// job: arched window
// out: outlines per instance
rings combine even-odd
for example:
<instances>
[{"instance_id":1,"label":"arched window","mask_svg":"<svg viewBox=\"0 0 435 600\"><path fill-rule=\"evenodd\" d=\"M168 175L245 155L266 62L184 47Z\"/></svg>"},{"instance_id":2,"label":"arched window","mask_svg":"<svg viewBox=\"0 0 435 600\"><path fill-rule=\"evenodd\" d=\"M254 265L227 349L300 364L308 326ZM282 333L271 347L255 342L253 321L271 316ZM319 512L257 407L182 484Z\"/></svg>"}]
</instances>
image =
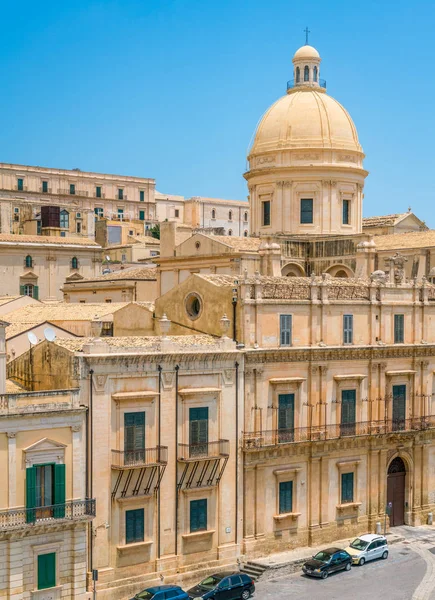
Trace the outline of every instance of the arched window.
<instances>
[{"instance_id":1,"label":"arched window","mask_svg":"<svg viewBox=\"0 0 435 600\"><path fill-rule=\"evenodd\" d=\"M309 68L310 67L306 66L304 68L304 81L307 82L309 81Z\"/></svg>"},{"instance_id":2,"label":"arched window","mask_svg":"<svg viewBox=\"0 0 435 600\"><path fill-rule=\"evenodd\" d=\"M246 229L244 232L244 237L248 237L248 232Z\"/></svg>"},{"instance_id":3,"label":"arched window","mask_svg":"<svg viewBox=\"0 0 435 600\"><path fill-rule=\"evenodd\" d=\"M232 236L232 232L231 228L228 232L228 235L231 236Z\"/></svg>"},{"instance_id":4,"label":"arched window","mask_svg":"<svg viewBox=\"0 0 435 600\"><path fill-rule=\"evenodd\" d=\"M216 219L216 213L215 209L212 209L211 216L212 219Z\"/></svg>"},{"instance_id":5,"label":"arched window","mask_svg":"<svg viewBox=\"0 0 435 600\"><path fill-rule=\"evenodd\" d=\"M65 210L60 211L60 227L63 228L69 228L69 215L68 211L64 209Z\"/></svg>"},{"instance_id":6,"label":"arched window","mask_svg":"<svg viewBox=\"0 0 435 600\"><path fill-rule=\"evenodd\" d=\"M31 256L29 255L27 255L25 259L25 267L28 268L32 268L33 266L33 261Z\"/></svg>"},{"instance_id":7,"label":"arched window","mask_svg":"<svg viewBox=\"0 0 435 600\"><path fill-rule=\"evenodd\" d=\"M77 257L73 257L71 260L71 265L72 269L78 269L78 261Z\"/></svg>"},{"instance_id":8,"label":"arched window","mask_svg":"<svg viewBox=\"0 0 435 600\"><path fill-rule=\"evenodd\" d=\"M318 69L316 65L313 70L313 81L316 82L317 82L318 78Z\"/></svg>"},{"instance_id":9,"label":"arched window","mask_svg":"<svg viewBox=\"0 0 435 600\"><path fill-rule=\"evenodd\" d=\"M248 214L246 211L244 214L244 221L247 222L248 220Z\"/></svg>"},{"instance_id":10,"label":"arched window","mask_svg":"<svg viewBox=\"0 0 435 600\"><path fill-rule=\"evenodd\" d=\"M300 81L300 69L298 66L296 69L296 83L299 83Z\"/></svg>"},{"instance_id":11,"label":"arched window","mask_svg":"<svg viewBox=\"0 0 435 600\"><path fill-rule=\"evenodd\" d=\"M233 214L231 210L229 212L229 221L232 221L232 218Z\"/></svg>"}]
</instances>

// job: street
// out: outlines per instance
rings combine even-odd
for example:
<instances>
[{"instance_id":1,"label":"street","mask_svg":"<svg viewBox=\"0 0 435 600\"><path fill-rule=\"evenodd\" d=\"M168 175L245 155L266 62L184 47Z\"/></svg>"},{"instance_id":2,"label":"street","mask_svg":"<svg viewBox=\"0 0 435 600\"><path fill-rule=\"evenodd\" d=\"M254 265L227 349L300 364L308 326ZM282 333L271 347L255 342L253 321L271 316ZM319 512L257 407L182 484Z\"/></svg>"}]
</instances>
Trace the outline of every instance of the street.
<instances>
[{"instance_id":1,"label":"street","mask_svg":"<svg viewBox=\"0 0 435 600\"><path fill-rule=\"evenodd\" d=\"M354 566L350 572L341 572L331 575L325 580L309 578L300 572L292 574L273 577L269 580L259 581L256 586L256 600L282 600L294 597L309 600L335 600L351 598L355 600L366 600L370 598L383 598L387 600L435 600L435 531L427 529L402 527L406 541L391 545L389 558L385 561L381 560L370 562L362 567Z\"/></svg>"}]
</instances>

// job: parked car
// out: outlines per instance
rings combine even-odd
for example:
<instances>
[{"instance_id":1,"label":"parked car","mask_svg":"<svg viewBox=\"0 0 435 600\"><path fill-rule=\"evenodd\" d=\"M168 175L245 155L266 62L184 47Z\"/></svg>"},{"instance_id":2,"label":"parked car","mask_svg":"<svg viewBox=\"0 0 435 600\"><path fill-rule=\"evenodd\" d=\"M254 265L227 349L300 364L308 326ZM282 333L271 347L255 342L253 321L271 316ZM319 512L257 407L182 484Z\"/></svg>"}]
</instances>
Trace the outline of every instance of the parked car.
<instances>
[{"instance_id":1,"label":"parked car","mask_svg":"<svg viewBox=\"0 0 435 600\"><path fill-rule=\"evenodd\" d=\"M368 534L357 537L345 550L351 555L353 564L364 565L365 562L379 558L386 559L388 558L388 546L386 538L383 536L372 534Z\"/></svg>"},{"instance_id":2,"label":"parked car","mask_svg":"<svg viewBox=\"0 0 435 600\"><path fill-rule=\"evenodd\" d=\"M351 569L352 561L351 555L347 551L333 547L320 551L303 565L302 569L305 574L311 576L326 579L329 574L341 570L345 570L347 571Z\"/></svg>"},{"instance_id":3,"label":"parked car","mask_svg":"<svg viewBox=\"0 0 435 600\"><path fill-rule=\"evenodd\" d=\"M134 596L131 600L189 600L189 596L181 587L173 585L162 585L148 588L143 590Z\"/></svg>"},{"instance_id":4,"label":"parked car","mask_svg":"<svg viewBox=\"0 0 435 600\"><path fill-rule=\"evenodd\" d=\"M238 572L224 572L222 573L214 574L207 577L196 586L188 590L188 595L191 600L195 599L200 600L237 600L239 599L246 600L254 593L255 589L254 581L248 575Z\"/></svg>"}]
</instances>

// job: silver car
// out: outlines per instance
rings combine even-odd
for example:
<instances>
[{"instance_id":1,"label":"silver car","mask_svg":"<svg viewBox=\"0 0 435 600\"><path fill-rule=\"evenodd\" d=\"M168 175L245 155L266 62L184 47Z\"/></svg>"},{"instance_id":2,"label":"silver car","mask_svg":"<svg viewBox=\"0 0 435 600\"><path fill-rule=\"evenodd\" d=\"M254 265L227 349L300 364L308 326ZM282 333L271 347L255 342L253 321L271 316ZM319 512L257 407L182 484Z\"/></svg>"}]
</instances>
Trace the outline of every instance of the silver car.
<instances>
[{"instance_id":1,"label":"silver car","mask_svg":"<svg viewBox=\"0 0 435 600\"><path fill-rule=\"evenodd\" d=\"M372 534L368 534L357 537L345 550L351 555L353 564L356 564L361 566L368 561L381 558L386 560L388 556L388 546L386 538L383 536Z\"/></svg>"}]
</instances>

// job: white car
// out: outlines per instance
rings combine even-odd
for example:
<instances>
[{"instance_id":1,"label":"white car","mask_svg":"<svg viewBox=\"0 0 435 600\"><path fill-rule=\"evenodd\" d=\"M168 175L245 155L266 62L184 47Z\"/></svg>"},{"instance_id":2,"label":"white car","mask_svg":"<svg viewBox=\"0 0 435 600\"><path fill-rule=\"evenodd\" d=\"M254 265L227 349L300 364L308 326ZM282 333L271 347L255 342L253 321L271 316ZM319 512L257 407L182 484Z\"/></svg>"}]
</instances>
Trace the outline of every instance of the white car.
<instances>
[{"instance_id":1,"label":"white car","mask_svg":"<svg viewBox=\"0 0 435 600\"><path fill-rule=\"evenodd\" d=\"M383 536L372 534L368 534L357 537L345 550L351 555L353 564L356 564L362 566L366 562L370 560L379 559L377 558L387 559L388 555L388 546L386 538Z\"/></svg>"}]
</instances>

